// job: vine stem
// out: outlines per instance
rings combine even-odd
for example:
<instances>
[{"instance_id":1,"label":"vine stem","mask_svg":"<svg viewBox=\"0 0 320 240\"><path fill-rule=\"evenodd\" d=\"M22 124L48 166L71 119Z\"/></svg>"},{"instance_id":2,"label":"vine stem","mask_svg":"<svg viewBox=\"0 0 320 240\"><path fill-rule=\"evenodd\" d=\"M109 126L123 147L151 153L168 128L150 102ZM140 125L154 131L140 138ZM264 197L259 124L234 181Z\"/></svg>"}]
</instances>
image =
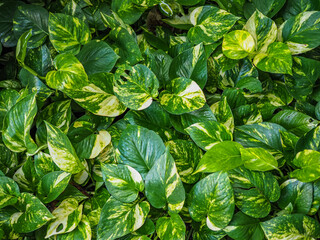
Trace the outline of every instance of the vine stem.
<instances>
[{"instance_id":1,"label":"vine stem","mask_svg":"<svg viewBox=\"0 0 320 240\"><path fill-rule=\"evenodd\" d=\"M191 229L188 233L188 235L186 239L187 240L189 240L191 238L193 231L193 229Z\"/></svg>"},{"instance_id":2,"label":"vine stem","mask_svg":"<svg viewBox=\"0 0 320 240\"><path fill-rule=\"evenodd\" d=\"M41 76L32 69L26 65L24 64L22 64L23 69L24 68L32 74L42 80L45 80L46 78Z\"/></svg>"},{"instance_id":3,"label":"vine stem","mask_svg":"<svg viewBox=\"0 0 320 240\"><path fill-rule=\"evenodd\" d=\"M284 173L283 175L282 171L278 168L275 169L279 172L281 178L284 178Z\"/></svg>"}]
</instances>

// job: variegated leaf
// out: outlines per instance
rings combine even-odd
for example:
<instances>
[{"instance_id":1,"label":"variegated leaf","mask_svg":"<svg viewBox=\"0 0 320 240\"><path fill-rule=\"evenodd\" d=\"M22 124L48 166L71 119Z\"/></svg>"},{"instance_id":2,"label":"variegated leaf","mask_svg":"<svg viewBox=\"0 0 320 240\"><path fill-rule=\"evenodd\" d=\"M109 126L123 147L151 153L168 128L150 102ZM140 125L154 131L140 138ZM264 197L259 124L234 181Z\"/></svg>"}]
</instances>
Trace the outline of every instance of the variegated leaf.
<instances>
[{"instance_id":1,"label":"variegated leaf","mask_svg":"<svg viewBox=\"0 0 320 240\"><path fill-rule=\"evenodd\" d=\"M70 232L63 234L59 235L55 235L55 239L58 240L76 240L74 239L81 240L91 240L92 236L92 230L88 218L84 215L83 214L81 220L77 226L77 228Z\"/></svg>"},{"instance_id":2,"label":"variegated leaf","mask_svg":"<svg viewBox=\"0 0 320 240\"><path fill-rule=\"evenodd\" d=\"M0 175L0 208L7 207L5 206L14 205L18 200L19 195L20 197L20 191L18 186L16 182L10 178L3 176Z\"/></svg>"},{"instance_id":3,"label":"variegated leaf","mask_svg":"<svg viewBox=\"0 0 320 240\"><path fill-rule=\"evenodd\" d=\"M179 215L175 213L171 213L170 217L161 217L157 220L156 224L156 228L157 236L159 236L160 240L174 239L177 240L185 240L186 236L185 235L186 231L186 227L185 224Z\"/></svg>"},{"instance_id":4,"label":"variegated leaf","mask_svg":"<svg viewBox=\"0 0 320 240\"><path fill-rule=\"evenodd\" d=\"M46 153L39 151L34 157L34 166L36 174L41 178L45 175L51 172L57 171L59 170L58 166L54 163L50 155Z\"/></svg>"},{"instance_id":5,"label":"variegated leaf","mask_svg":"<svg viewBox=\"0 0 320 240\"><path fill-rule=\"evenodd\" d=\"M17 169L13 176L13 180L19 185L20 190L28 192L34 192L36 191L39 180L40 180L36 173L34 164L31 157L27 157L26 161L23 163L21 167Z\"/></svg>"},{"instance_id":6,"label":"variegated leaf","mask_svg":"<svg viewBox=\"0 0 320 240\"><path fill-rule=\"evenodd\" d=\"M292 163L300 169L298 169L290 173L290 176L299 180L303 182L309 182L314 181L320 177L320 169L319 165L320 161L320 154L318 151L312 150L306 150L299 152L296 156Z\"/></svg>"},{"instance_id":7,"label":"variegated leaf","mask_svg":"<svg viewBox=\"0 0 320 240\"><path fill-rule=\"evenodd\" d=\"M10 89L5 89L0 91L0 131L2 131L4 118L7 113L16 103L20 96L20 95L16 90Z\"/></svg>"},{"instance_id":8,"label":"variegated leaf","mask_svg":"<svg viewBox=\"0 0 320 240\"><path fill-rule=\"evenodd\" d=\"M218 102L212 105L210 108L214 114L218 122L224 124L227 128L228 129L233 132L234 128L234 119L232 111L227 101L227 97L225 96L223 96L221 100Z\"/></svg>"}]
</instances>

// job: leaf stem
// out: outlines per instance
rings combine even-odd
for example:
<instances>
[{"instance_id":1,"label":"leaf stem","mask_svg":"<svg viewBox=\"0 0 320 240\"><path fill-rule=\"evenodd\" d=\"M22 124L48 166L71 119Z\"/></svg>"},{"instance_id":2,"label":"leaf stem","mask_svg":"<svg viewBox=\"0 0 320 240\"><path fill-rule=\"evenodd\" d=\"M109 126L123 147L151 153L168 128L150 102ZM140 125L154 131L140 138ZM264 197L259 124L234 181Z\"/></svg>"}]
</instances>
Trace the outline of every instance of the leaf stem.
<instances>
[{"instance_id":1,"label":"leaf stem","mask_svg":"<svg viewBox=\"0 0 320 240\"><path fill-rule=\"evenodd\" d=\"M22 66L24 68L32 74L42 80L45 80L46 78L41 76L32 69L23 63Z\"/></svg>"},{"instance_id":2,"label":"leaf stem","mask_svg":"<svg viewBox=\"0 0 320 240\"><path fill-rule=\"evenodd\" d=\"M186 240L189 240L191 238L193 231L193 229L190 229L190 231L188 233Z\"/></svg>"},{"instance_id":3,"label":"leaf stem","mask_svg":"<svg viewBox=\"0 0 320 240\"><path fill-rule=\"evenodd\" d=\"M275 169L279 172L281 178L284 178L284 173L283 175L282 171L278 168Z\"/></svg>"}]
</instances>

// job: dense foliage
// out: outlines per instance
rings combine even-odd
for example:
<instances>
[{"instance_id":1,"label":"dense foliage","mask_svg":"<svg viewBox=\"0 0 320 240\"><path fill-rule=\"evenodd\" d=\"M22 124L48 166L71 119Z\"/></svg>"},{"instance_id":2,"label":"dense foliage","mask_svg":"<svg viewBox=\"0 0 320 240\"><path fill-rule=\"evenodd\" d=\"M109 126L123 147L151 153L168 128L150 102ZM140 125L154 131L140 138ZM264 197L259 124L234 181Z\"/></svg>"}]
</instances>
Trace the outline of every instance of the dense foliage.
<instances>
[{"instance_id":1,"label":"dense foliage","mask_svg":"<svg viewBox=\"0 0 320 240\"><path fill-rule=\"evenodd\" d=\"M285 239L320 239L319 209L320 205L320 38L320 0L314 0L111 0L30 0L26 2L11 0L0 0L0 11L0 239L99 240L185 240L205 240L228 239L242 240Z\"/></svg>"}]
</instances>

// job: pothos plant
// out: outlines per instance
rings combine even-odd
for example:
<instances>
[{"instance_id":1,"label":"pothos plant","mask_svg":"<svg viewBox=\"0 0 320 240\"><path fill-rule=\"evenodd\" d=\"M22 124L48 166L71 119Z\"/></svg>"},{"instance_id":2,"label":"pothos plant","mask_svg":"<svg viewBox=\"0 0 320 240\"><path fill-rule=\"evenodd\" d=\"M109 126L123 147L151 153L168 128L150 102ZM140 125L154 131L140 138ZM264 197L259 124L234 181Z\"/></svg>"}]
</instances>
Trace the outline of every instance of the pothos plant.
<instances>
[{"instance_id":1,"label":"pothos plant","mask_svg":"<svg viewBox=\"0 0 320 240\"><path fill-rule=\"evenodd\" d=\"M320 203L320 81L320 2L316 0L218 0L214 1L194 0L63 0L57 1L30 0L26 2L9 0L0 2L0 63L2 67L0 77L0 239L99 240L145 240L149 239L172 240L194 239L199 240L232 239L239 240L320 239L319 211Z\"/></svg>"}]
</instances>

